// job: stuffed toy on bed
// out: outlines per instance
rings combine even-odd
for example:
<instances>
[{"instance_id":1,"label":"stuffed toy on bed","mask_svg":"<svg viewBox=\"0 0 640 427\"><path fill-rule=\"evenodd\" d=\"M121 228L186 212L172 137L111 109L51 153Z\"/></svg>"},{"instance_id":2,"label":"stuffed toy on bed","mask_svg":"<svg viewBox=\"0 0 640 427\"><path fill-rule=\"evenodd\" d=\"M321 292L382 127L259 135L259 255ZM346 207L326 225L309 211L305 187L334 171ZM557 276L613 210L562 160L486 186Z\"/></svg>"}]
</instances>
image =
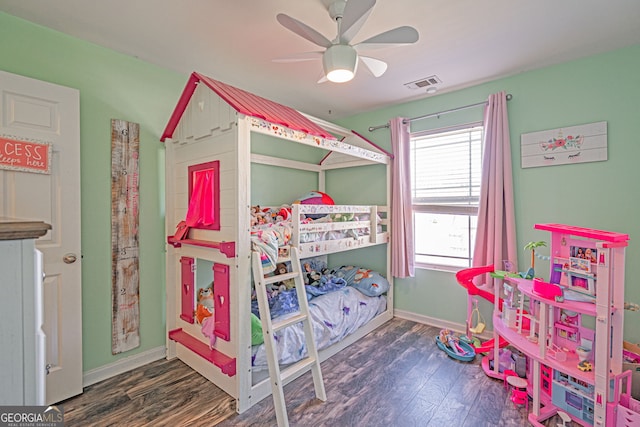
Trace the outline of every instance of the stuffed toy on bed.
<instances>
[{"instance_id":1,"label":"stuffed toy on bed","mask_svg":"<svg viewBox=\"0 0 640 427\"><path fill-rule=\"evenodd\" d=\"M201 325L204 319L213 315L214 307L214 299L212 287L208 287L206 288L202 288L198 290L198 302L196 308L195 316L198 323Z\"/></svg>"},{"instance_id":2,"label":"stuffed toy on bed","mask_svg":"<svg viewBox=\"0 0 640 427\"><path fill-rule=\"evenodd\" d=\"M278 263L276 267L275 274L276 275L283 275L288 273L288 269L286 264L284 263ZM286 280L279 282L277 283L285 286L287 290L295 287L295 280L293 279L286 279Z\"/></svg>"}]
</instances>

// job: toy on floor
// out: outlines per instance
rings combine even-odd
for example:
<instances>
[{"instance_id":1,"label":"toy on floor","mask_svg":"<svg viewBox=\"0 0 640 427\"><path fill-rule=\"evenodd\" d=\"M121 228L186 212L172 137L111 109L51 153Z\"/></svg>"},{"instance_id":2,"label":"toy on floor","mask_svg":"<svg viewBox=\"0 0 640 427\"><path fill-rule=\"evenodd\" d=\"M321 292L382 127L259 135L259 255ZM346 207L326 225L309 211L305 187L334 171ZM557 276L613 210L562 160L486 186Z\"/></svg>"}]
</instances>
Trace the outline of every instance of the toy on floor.
<instances>
[{"instance_id":1,"label":"toy on floor","mask_svg":"<svg viewBox=\"0 0 640 427\"><path fill-rule=\"evenodd\" d=\"M456 274L456 279L460 285L466 289L469 298L476 295L492 303L496 302L493 294L487 290L479 287L473 283L473 279L477 276L487 273L494 273L495 270L493 265L486 265L488 266L474 267L460 270ZM494 349L494 340L491 339L480 345L474 343L473 347L475 353L485 353ZM502 348L509 344L508 342L499 336L499 347ZM471 337L471 332L468 330L467 342L474 342L475 338ZM498 304L499 310L502 311L503 299L499 297ZM471 305L469 305L468 315L467 319L471 318ZM525 329L528 325L528 319L525 319Z\"/></svg>"},{"instance_id":2,"label":"toy on floor","mask_svg":"<svg viewBox=\"0 0 640 427\"><path fill-rule=\"evenodd\" d=\"M458 360L468 362L474 359L476 354L474 348L468 343L458 337L448 329L442 329L436 339L437 346L451 357Z\"/></svg>"}]
</instances>

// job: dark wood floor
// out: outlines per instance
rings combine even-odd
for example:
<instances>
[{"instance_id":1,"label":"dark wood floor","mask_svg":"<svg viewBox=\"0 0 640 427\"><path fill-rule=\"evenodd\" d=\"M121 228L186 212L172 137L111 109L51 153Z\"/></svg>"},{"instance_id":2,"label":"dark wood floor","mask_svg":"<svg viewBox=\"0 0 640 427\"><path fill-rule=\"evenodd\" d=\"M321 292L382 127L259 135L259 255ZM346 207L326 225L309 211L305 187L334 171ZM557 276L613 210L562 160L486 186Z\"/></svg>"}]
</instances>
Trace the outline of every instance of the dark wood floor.
<instances>
[{"instance_id":1,"label":"dark wood floor","mask_svg":"<svg viewBox=\"0 0 640 427\"><path fill-rule=\"evenodd\" d=\"M435 345L436 328L395 318L353 345L323 363L322 368L327 396L326 403L315 399L311 374L306 374L284 387L290 426L365 426L370 427L439 426L528 426L526 409L514 407L500 381L486 377L479 365L479 356L474 362L466 363L451 359ZM168 361L162 360L86 388L83 394L59 404L64 408L65 426L247 426L276 426L273 400L269 397L240 415L235 413L233 399L178 360Z\"/></svg>"}]
</instances>

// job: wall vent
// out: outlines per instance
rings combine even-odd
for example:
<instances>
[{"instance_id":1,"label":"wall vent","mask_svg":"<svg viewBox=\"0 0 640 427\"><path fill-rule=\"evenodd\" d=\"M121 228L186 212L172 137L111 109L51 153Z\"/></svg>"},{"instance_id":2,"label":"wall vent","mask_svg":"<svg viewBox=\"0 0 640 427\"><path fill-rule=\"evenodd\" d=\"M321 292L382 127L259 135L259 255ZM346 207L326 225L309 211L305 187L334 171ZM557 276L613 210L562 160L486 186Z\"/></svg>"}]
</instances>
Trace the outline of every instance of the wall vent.
<instances>
[{"instance_id":1,"label":"wall vent","mask_svg":"<svg viewBox=\"0 0 640 427\"><path fill-rule=\"evenodd\" d=\"M424 78L408 83L403 84L408 88L411 89L417 89L426 88L442 83L442 81L435 75L433 75L428 77Z\"/></svg>"}]
</instances>

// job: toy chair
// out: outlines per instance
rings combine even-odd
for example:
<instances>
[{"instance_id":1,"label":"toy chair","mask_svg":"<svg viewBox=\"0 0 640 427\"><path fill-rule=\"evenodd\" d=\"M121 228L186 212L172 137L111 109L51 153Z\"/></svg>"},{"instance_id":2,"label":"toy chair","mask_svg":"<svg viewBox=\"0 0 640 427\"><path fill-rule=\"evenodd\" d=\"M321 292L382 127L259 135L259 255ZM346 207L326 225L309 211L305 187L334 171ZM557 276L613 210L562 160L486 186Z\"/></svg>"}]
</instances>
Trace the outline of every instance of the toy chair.
<instances>
[{"instance_id":1,"label":"toy chair","mask_svg":"<svg viewBox=\"0 0 640 427\"><path fill-rule=\"evenodd\" d=\"M562 421L562 423L557 423L557 427L567 427L567 425L566 423L571 421L571 419L568 414L562 411L558 411L557 414L561 419Z\"/></svg>"},{"instance_id":2,"label":"toy chair","mask_svg":"<svg viewBox=\"0 0 640 427\"><path fill-rule=\"evenodd\" d=\"M514 405L525 405L528 412L528 407L529 403L527 391L527 383L526 379L519 377L516 372L509 370L505 370L504 377L505 383L511 386L511 396L510 398Z\"/></svg>"},{"instance_id":3,"label":"toy chair","mask_svg":"<svg viewBox=\"0 0 640 427\"><path fill-rule=\"evenodd\" d=\"M521 389L513 388L512 393L511 400L516 406L519 405L525 405L525 406L528 412L529 409L529 402L528 395L526 391Z\"/></svg>"},{"instance_id":4,"label":"toy chair","mask_svg":"<svg viewBox=\"0 0 640 427\"><path fill-rule=\"evenodd\" d=\"M507 379L510 376L518 376L518 375L515 371L511 370L505 370L503 373L504 376L503 379L504 384L503 385L506 391L507 389L508 391L509 385Z\"/></svg>"}]
</instances>

